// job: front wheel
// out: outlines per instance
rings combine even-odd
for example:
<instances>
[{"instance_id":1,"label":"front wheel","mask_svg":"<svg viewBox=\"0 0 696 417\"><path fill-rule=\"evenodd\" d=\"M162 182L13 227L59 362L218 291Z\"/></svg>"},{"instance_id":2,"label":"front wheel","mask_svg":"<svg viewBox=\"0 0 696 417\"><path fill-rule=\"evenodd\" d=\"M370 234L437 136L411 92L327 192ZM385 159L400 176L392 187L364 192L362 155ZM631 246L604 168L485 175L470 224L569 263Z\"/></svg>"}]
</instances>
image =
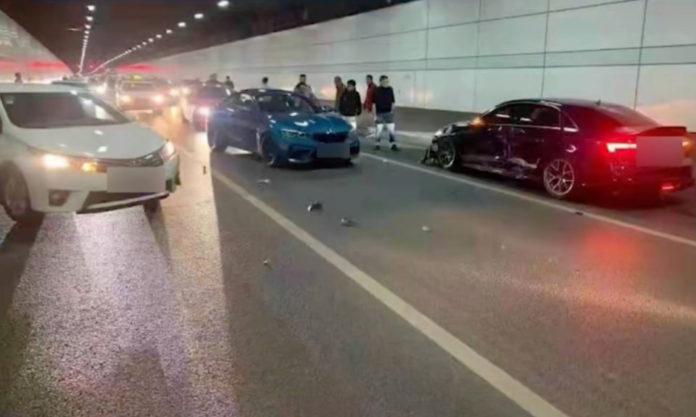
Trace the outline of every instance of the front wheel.
<instances>
[{"instance_id":1,"label":"front wheel","mask_svg":"<svg viewBox=\"0 0 696 417\"><path fill-rule=\"evenodd\" d=\"M6 170L1 178L0 188L2 191L2 203L8 216L17 223L33 225L39 224L43 218L43 214L32 210L28 188L24 179L19 171L15 168L10 168Z\"/></svg>"},{"instance_id":2,"label":"front wheel","mask_svg":"<svg viewBox=\"0 0 696 417\"><path fill-rule=\"evenodd\" d=\"M260 136L261 146L261 156L263 161L267 166L272 167L279 167L284 165L285 161L280 153L280 151L277 145L268 135Z\"/></svg>"},{"instance_id":3,"label":"front wheel","mask_svg":"<svg viewBox=\"0 0 696 417\"><path fill-rule=\"evenodd\" d=\"M215 130L210 129L207 133L208 142L210 149L214 152L222 152L226 149L226 145L219 139L220 134Z\"/></svg>"},{"instance_id":4,"label":"front wheel","mask_svg":"<svg viewBox=\"0 0 696 417\"><path fill-rule=\"evenodd\" d=\"M571 162L564 158L559 158L551 161L545 165L543 172L543 184L545 189L548 194L557 199L567 199L573 197L578 193L578 184L577 171Z\"/></svg>"},{"instance_id":5,"label":"front wheel","mask_svg":"<svg viewBox=\"0 0 696 417\"><path fill-rule=\"evenodd\" d=\"M442 138L438 141L437 160L441 167L451 171L453 171L459 168L460 161L458 153L455 145L451 138Z\"/></svg>"}]
</instances>

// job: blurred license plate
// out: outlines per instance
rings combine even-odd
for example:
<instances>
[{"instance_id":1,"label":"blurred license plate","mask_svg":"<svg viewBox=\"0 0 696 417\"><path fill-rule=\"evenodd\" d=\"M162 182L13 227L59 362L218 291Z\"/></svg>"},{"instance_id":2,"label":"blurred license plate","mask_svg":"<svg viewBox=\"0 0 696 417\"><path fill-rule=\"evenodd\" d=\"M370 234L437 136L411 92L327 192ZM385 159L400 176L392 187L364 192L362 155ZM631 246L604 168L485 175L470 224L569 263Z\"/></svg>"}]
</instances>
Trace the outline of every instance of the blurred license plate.
<instances>
[{"instance_id":1,"label":"blurred license plate","mask_svg":"<svg viewBox=\"0 0 696 417\"><path fill-rule=\"evenodd\" d=\"M645 136L637 138L637 148L636 163L638 167L678 167L683 165L684 162L683 137L653 137Z\"/></svg>"},{"instance_id":2,"label":"blurred license plate","mask_svg":"<svg viewBox=\"0 0 696 417\"><path fill-rule=\"evenodd\" d=\"M166 176L164 167L115 167L107 169L107 191L117 193L147 193L164 192L166 187Z\"/></svg>"},{"instance_id":3,"label":"blurred license plate","mask_svg":"<svg viewBox=\"0 0 696 417\"><path fill-rule=\"evenodd\" d=\"M345 159L350 158L350 153L349 144L345 143L337 143L333 144L324 144L318 145L316 155L317 153L317 158L338 158Z\"/></svg>"}]
</instances>

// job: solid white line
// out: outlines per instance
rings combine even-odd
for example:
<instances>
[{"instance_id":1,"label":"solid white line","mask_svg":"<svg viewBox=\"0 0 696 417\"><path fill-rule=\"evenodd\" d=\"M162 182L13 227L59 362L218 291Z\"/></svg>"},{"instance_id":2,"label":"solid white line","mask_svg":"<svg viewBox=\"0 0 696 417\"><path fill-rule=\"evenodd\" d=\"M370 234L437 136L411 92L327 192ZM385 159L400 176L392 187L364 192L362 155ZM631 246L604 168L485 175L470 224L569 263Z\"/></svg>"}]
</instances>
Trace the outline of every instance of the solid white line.
<instances>
[{"instance_id":1,"label":"solid white line","mask_svg":"<svg viewBox=\"0 0 696 417\"><path fill-rule=\"evenodd\" d=\"M225 175L211 168L211 173L213 177L271 219L293 236L299 240L365 290L445 351L531 415L541 417L568 417L566 415L544 399L485 358L411 305L392 292L366 273L302 229L290 220L237 184ZM180 152L197 161L195 154L180 148Z\"/></svg>"},{"instance_id":2,"label":"solid white line","mask_svg":"<svg viewBox=\"0 0 696 417\"><path fill-rule=\"evenodd\" d=\"M569 213L580 214L584 217L610 224L689 246L696 247L696 240L656 230L617 219L607 216L586 211L547 199L538 197L521 192L486 183L477 181L463 176L457 176L449 173L436 171L428 168L387 158L374 154L365 152L361 152L361 156L363 156L408 169L465 184L478 188L523 200L544 206Z\"/></svg>"}]
</instances>

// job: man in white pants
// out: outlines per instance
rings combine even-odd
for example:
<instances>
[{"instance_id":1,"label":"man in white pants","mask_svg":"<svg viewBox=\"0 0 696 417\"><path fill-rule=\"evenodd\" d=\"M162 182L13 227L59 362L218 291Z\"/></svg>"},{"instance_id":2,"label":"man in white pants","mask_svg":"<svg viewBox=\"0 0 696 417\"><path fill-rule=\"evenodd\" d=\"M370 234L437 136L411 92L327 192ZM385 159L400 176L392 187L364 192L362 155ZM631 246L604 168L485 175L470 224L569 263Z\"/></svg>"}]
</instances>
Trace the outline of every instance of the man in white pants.
<instances>
[{"instance_id":1,"label":"man in white pants","mask_svg":"<svg viewBox=\"0 0 696 417\"><path fill-rule=\"evenodd\" d=\"M374 96L374 103L376 111L376 142L375 149L379 151L382 133L386 125L389 133L389 140L391 151L398 151L399 149L396 144L394 114L394 107L395 99L393 90L389 83L389 78L385 75L380 76L380 85L375 89Z\"/></svg>"}]
</instances>

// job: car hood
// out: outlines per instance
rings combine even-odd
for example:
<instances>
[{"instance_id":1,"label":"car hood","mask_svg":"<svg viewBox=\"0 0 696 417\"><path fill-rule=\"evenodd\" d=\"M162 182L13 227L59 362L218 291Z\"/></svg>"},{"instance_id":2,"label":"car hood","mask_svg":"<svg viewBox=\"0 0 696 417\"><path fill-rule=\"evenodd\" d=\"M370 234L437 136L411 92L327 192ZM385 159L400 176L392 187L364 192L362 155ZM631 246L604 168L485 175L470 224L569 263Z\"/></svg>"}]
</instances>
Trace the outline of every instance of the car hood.
<instances>
[{"instance_id":1,"label":"car hood","mask_svg":"<svg viewBox=\"0 0 696 417\"><path fill-rule=\"evenodd\" d=\"M353 127L338 115L326 113L308 114L293 113L291 114L274 114L269 117L271 125L275 128L300 131L308 133L322 133L330 131L339 132L350 131Z\"/></svg>"},{"instance_id":2,"label":"car hood","mask_svg":"<svg viewBox=\"0 0 696 417\"><path fill-rule=\"evenodd\" d=\"M90 126L47 129L18 129L18 139L30 146L46 152L56 153L64 155L90 157L102 159L128 159L140 157L158 150L165 144L165 140L153 131L133 122L123 124L100 126Z\"/></svg>"}]
</instances>

